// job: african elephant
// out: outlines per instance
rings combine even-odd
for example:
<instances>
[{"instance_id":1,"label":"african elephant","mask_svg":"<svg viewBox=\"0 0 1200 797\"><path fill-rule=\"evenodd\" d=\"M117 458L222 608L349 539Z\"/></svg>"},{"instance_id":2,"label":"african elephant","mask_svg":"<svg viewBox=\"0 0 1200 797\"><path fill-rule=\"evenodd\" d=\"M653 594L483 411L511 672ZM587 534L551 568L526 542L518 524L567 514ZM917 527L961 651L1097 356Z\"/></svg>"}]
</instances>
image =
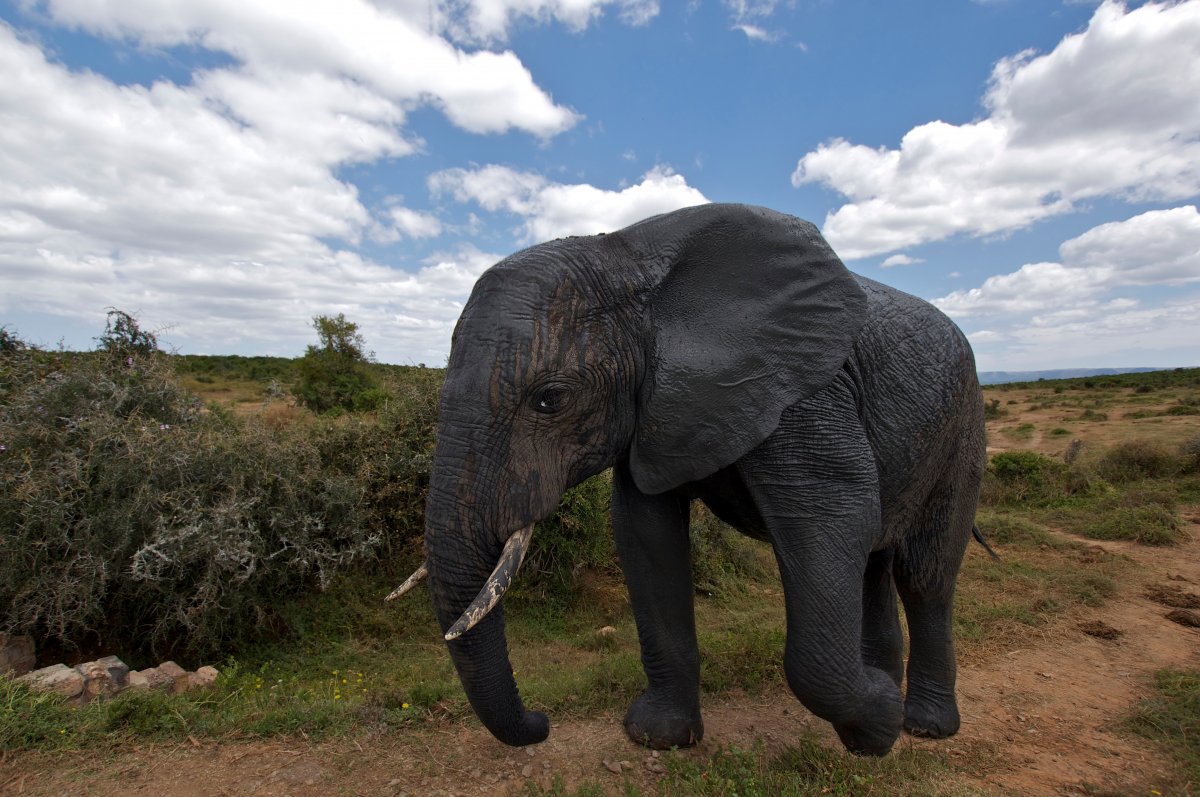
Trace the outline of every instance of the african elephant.
<instances>
[{"instance_id":1,"label":"african elephant","mask_svg":"<svg viewBox=\"0 0 1200 797\"><path fill-rule=\"evenodd\" d=\"M426 565L435 610L469 701L490 732L510 746L541 742L549 733L547 716L524 708L510 667L500 599L521 562L535 522L551 514L566 489L613 467L612 526L638 629L648 689L629 707L624 726L634 740L656 748L692 744L703 736L688 531L689 502L699 499L729 525L773 545L785 593L787 631L784 665L789 686L809 711L831 722L848 750L886 755L903 728L918 736L945 737L958 730L951 618L954 583L970 535L984 461L983 410L971 349L957 327L930 304L848 271L811 223L759 207L712 204L655 216L614 233L554 240L508 256L479 277L455 330L439 410L437 440L426 508ZM899 690L904 674L896 593L905 607L911 642L904 701Z\"/></svg>"}]
</instances>

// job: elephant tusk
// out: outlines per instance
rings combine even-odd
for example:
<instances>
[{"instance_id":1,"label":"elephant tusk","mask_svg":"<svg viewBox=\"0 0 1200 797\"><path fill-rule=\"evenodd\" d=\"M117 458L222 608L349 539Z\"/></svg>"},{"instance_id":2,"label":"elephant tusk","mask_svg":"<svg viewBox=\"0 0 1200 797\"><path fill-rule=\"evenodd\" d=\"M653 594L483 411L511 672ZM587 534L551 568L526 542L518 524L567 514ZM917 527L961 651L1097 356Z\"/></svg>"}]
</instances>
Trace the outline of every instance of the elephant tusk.
<instances>
[{"instance_id":1,"label":"elephant tusk","mask_svg":"<svg viewBox=\"0 0 1200 797\"><path fill-rule=\"evenodd\" d=\"M418 569L413 573L399 586L386 596L385 601L391 601L402 596L415 586L426 578L428 574L426 563L422 562Z\"/></svg>"},{"instance_id":2,"label":"elephant tusk","mask_svg":"<svg viewBox=\"0 0 1200 797\"><path fill-rule=\"evenodd\" d=\"M479 623L496 605L504 595L521 564L528 548L534 528L530 525L512 534L505 544L498 562L481 591L446 634L444 638L448 641L456 639Z\"/></svg>"}]
</instances>

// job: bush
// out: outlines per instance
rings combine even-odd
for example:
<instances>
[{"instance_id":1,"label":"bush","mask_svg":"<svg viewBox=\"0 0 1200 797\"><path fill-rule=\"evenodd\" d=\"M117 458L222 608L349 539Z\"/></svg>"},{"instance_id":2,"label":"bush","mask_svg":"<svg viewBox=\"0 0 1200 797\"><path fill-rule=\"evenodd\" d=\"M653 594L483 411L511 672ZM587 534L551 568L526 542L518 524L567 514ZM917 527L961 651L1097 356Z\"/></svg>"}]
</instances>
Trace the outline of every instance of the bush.
<instances>
[{"instance_id":1,"label":"bush","mask_svg":"<svg viewBox=\"0 0 1200 797\"><path fill-rule=\"evenodd\" d=\"M336 435L276 434L265 425L208 412L174 380L169 358L155 350L130 316L119 314L93 355L49 359L27 347L6 353L0 371L24 377L4 394L0 412L0 528L0 631L31 633L41 641L69 647L119 649L123 655L201 656L270 623L272 603L295 591L324 587L343 566L370 555L382 543L379 528L367 522L370 503L353 470L326 466Z\"/></svg>"},{"instance_id":2,"label":"bush","mask_svg":"<svg viewBox=\"0 0 1200 797\"><path fill-rule=\"evenodd\" d=\"M1108 481L1117 484L1148 478L1160 478L1170 476L1177 472L1179 463L1169 450L1159 444L1142 441L1131 441L1116 445L1105 452L1096 465L1096 473Z\"/></svg>"},{"instance_id":3,"label":"bush","mask_svg":"<svg viewBox=\"0 0 1200 797\"><path fill-rule=\"evenodd\" d=\"M1180 543L1186 536L1177 513L1171 508L1158 503L1150 503L1139 506L1121 506L1103 514L1101 518L1084 531L1087 536L1097 539L1110 539L1129 540L1148 545L1167 545Z\"/></svg>"},{"instance_id":4,"label":"bush","mask_svg":"<svg viewBox=\"0 0 1200 797\"><path fill-rule=\"evenodd\" d=\"M559 605L571 605L578 594L576 586L583 569L605 570L615 573L619 571L610 524L611 472L606 471L567 491L554 514L536 526L527 556L522 568L524 584L522 591Z\"/></svg>"},{"instance_id":5,"label":"bush","mask_svg":"<svg viewBox=\"0 0 1200 797\"><path fill-rule=\"evenodd\" d=\"M312 324L317 331L320 345L310 345L296 366L297 379L293 392L302 405L318 413L345 411L373 411L382 406L388 397L370 370L370 356L365 350L365 342L356 325L341 314L335 317L315 316Z\"/></svg>"},{"instance_id":6,"label":"bush","mask_svg":"<svg viewBox=\"0 0 1200 797\"><path fill-rule=\"evenodd\" d=\"M1086 482L1075 472L1062 463L1039 454L1025 451L1000 452L990 459L984 478L980 503L993 505L1023 503L1035 505L1050 505L1087 488Z\"/></svg>"}]
</instances>

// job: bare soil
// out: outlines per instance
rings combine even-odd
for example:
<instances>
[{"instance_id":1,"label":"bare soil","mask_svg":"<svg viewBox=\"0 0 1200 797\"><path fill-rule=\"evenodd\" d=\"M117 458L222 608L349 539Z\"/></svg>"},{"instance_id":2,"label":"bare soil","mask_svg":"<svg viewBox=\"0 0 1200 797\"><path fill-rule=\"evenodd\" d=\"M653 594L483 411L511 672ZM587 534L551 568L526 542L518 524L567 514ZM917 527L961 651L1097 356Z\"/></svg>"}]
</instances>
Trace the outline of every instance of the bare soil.
<instances>
[{"instance_id":1,"label":"bare soil","mask_svg":"<svg viewBox=\"0 0 1200 797\"><path fill-rule=\"evenodd\" d=\"M768 751L780 749L811 727L836 748L834 734L783 690L755 699L740 697L711 701L705 707L706 739L693 750L656 755L627 741L617 715L555 723L549 741L524 750L504 747L477 725L448 722L408 733L368 734L314 744L302 738L264 742L193 742L172 746L134 747L116 754L10 754L0 758L0 795L162 795L168 797L247 795L278 797L518 794L530 780L547 787L557 775L568 785L598 783L611 793L621 793L625 781L651 789L668 754L702 760L721 747L763 744ZM959 695L964 724L959 735L946 741L902 737L897 746L936 750L952 762L963 785L984 793L1026 795L1127 795L1161 793L1172 778L1170 761L1151 743L1120 731L1120 722L1148 691L1158 669L1200 667L1200 631L1165 618L1171 609L1147 596L1200 593L1200 524L1192 522L1190 541L1178 547L1150 548L1127 542L1086 542L1137 561L1136 576L1122 585L1120 593L1102 607L1070 612L1015 645L974 655L960 664Z\"/></svg>"}]
</instances>

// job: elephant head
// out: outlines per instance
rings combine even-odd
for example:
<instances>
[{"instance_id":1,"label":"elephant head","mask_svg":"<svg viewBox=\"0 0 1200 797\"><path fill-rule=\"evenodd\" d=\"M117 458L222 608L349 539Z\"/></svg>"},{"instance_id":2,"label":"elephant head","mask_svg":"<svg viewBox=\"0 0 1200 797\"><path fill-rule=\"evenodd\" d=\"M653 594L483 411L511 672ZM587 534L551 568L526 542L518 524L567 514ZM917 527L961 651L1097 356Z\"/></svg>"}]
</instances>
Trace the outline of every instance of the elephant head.
<instances>
[{"instance_id":1,"label":"elephant head","mask_svg":"<svg viewBox=\"0 0 1200 797\"><path fill-rule=\"evenodd\" d=\"M704 477L740 458L770 433L785 408L828 385L846 359L863 316L863 291L811 224L769 210L735 205L707 205L654 217L613 234L560 239L508 256L480 277L455 329L439 411L437 442L426 512L427 567L435 610L466 693L476 713L496 737L512 746L540 742L548 733L547 717L522 706L508 657L500 600L522 559L534 523L552 513L565 490L626 457L638 489L652 495Z\"/></svg>"}]
</instances>

